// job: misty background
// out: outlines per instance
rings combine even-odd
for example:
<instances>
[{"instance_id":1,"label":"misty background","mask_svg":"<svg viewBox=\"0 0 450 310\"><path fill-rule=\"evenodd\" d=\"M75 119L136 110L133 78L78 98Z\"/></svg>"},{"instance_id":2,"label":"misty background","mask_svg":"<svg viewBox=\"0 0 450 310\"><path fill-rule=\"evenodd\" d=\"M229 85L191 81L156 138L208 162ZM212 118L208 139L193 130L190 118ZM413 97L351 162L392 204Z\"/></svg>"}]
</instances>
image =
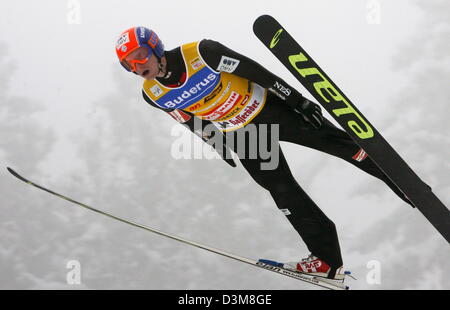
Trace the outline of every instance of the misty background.
<instances>
[{"instance_id":1,"label":"misty background","mask_svg":"<svg viewBox=\"0 0 450 310\"><path fill-rule=\"evenodd\" d=\"M46 0L36 1L0 1L0 289L315 289L309 285L143 231L89 211L20 182L6 171L7 165L39 184L105 211L189 239L246 257L294 261L309 255L306 247L267 192L256 184L239 163L234 169L219 159L176 160L171 157L173 119L145 103L141 96L142 79L127 72L118 64L114 50L116 37L124 30L135 25L146 26L156 31L168 49L205 38L214 39L262 64L310 98L306 91L259 41L252 32L253 21L262 14L272 14L290 32L447 206L450 201L449 95L450 59L450 4L444 0L312 1L170 1L66 1ZM341 160L300 146L282 143L282 147L296 179L337 226L345 266L358 280L346 280L352 289L450 289L449 246L419 212L402 202L381 182ZM66 278L72 259L81 262L81 285L68 285ZM374 262L380 266L380 283L373 284L365 279L373 270Z\"/></svg>"}]
</instances>

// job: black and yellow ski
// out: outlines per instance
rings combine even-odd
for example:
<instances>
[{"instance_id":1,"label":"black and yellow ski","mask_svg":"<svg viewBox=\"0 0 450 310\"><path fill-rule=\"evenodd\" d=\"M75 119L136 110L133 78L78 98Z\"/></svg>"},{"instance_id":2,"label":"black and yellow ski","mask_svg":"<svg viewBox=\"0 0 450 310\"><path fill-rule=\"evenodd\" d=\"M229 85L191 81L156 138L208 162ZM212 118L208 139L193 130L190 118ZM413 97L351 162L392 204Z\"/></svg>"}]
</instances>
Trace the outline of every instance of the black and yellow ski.
<instances>
[{"instance_id":1,"label":"black and yellow ski","mask_svg":"<svg viewBox=\"0 0 450 310\"><path fill-rule=\"evenodd\" d=\"M423 182L383 137L308 54L272 16L262 15L254 22L253 29L255 34L262 42L300 82L323 107L364 150L376 164L393 182L413 205L422 212L427 219L449 243L450 241L450 212L447 208L434 194L429 186Z\"/></svg>"}]
</instances>

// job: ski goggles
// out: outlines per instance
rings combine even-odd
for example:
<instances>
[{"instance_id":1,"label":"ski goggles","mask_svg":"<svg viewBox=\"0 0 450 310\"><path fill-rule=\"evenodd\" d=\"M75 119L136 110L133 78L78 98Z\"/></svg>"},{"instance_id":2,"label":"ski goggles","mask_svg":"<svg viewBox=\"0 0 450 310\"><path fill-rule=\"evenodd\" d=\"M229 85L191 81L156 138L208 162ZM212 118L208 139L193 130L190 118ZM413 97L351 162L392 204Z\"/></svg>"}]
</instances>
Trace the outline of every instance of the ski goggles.
<instances>
[{"instance_id":1,"label":"ski goggles","mask_svg":"<svg viewBox=\"0 0 450 310\"><path fill-rule=\"evenodd\" d=\"M123 67L128 71L132 72L136 72L137 68L136 67L137 64L144 64L148 62L153 53L150 47L146 46L143 46L147 49L143 49L136 54L134 59L127 59L125 58L120 62Z\"/></svg>"}]
</instances>

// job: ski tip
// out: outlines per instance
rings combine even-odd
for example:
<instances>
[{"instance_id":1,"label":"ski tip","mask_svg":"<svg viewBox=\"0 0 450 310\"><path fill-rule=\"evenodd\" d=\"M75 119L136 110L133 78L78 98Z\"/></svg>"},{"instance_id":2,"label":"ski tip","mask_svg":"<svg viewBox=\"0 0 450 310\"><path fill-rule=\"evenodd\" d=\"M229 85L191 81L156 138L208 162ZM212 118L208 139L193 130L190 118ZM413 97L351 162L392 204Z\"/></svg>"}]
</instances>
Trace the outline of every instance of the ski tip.
<instances>
[{"instance_id":1,"label":"ski tip","mask_svg":"<svg viewBox=\"0 0 450 310\"><path fill-rule=\"evenodd\" d=\"M14 175L18 174L12 169L13 168L8 167L6 167L9 172Z\"/></svg>"},{"instance_id":2,"label":"ski tip","mask_svg":"<svg viewBox=\"0 0 450 310\"><path fill-rule=\"evenodd\" d=\"M273 18L272 16L267 14L264 14L260 16L254 21L256 21L271 18L269 19L273 19Z\"/></svg>"},{"instance_id":3,"label":"ski tip","mask_svg":"<svg viewBox=\"0 0 450 310\"><path fill-rule=\"evenodd\" d=\"M7 167L7 169L12 175L21 180L25 182L29 182L21 176L11 168L9 167Z\"/></svg>"},{"instance_id":4,"label":"ski tip","mask_svg":"<svg viewBox=\"0 0 450 310\"><path fill-rule=\"evenodd\" d=\"M260 24L263 24L270 20L276 20L273 17L267 14L263 14L265 15L262 15L257 18L256 19L253 24L253 28L254 32L256 32L255 27L256 27Z\"/></svg>"}]
</instances>

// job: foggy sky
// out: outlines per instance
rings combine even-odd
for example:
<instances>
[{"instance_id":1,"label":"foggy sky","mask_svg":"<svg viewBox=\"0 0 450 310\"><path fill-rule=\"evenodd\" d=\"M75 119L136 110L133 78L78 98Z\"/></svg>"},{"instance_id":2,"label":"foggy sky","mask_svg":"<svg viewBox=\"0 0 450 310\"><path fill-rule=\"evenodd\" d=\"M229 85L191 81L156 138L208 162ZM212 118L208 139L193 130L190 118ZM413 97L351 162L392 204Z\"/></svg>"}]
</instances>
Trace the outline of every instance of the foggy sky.
<instances>
[{"instance_id":1,"label":"foggy sky","mask_svg":"<svg viewBox=\"0 0 450 310\"><path fill-rule=\"evenodd\" d=\"M446 205L450 202L448 105L450 5L443 1L381 1L381 24L367 23L367 1L284 1L274 4L268 1L229 1L227 8L213 1L158 3L158 8L146 1L81 1L81 24L68 24L68 2L47 0L38 2L10 1L0 3L0 100L0 158L2 163L0 225L0 289L314 289L308 285L142 231L88 211L24 184L11 176L4 167L9 166L38 183L103 210L190 239L246 257L293 261L308 256L306 247L267 192L258 186L240 165L233 169L221 160L174 160L170 155L174 120L146 104L140 95L141 80L123 70L116 60L114 45L116 37L123 30L136 24L156 29L168 49L203 38L214 39L259 62L312 98L262 45L252 32L252 23L260 14L270 14L277 18L313 57ZM336 224L346 267L359 279L347 283L354 289L449 289L448 245L418 211L404 204L382 183L341 160L300 146L283 143L282 147L293 173L300 184ZM82 284L71 286L66 283L67 263L70 259L81 262ZM380 286L366 283L367 263L373 260L380 261L382 274Z\"/></svg>"}]
</instances>

